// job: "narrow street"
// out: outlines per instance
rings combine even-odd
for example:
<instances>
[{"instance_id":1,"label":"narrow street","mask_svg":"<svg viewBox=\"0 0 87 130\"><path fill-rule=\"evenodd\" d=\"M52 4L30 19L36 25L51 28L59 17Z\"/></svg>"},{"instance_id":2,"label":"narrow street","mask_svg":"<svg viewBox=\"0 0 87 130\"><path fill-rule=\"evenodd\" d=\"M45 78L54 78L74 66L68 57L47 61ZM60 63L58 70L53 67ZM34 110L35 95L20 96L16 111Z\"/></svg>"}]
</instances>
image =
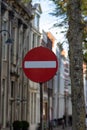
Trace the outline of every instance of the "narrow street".
<instances>
[{"instance_id":1,"label":"narrow street","mask_svg":"<svg viewBox=\"0 0 87 130\"><path fill-rule=\"evenodd\" d=\"M82 26L87 23L87 16L83 15L83 12L81 12L81 8L85 7L87 0L82 1L82 7L79 9L75 8L80 6L80 0L71 0L67 1L59 0L60 1L54 0L0 0L0 130L72 130L72 126L75 126L73 130L87 130L87 123L85 128L84 122L86 117L87 120L87 46L85 46L85 41L87 44L87 27ZM64 6L63 12L61 12L61 5ZM66 6L68 3L70 7ZM84 40L83 37L83 33L84 35ZM77 10L71 10L76 9ZM58 15L52 15L57 14Z\"/></svg>"}]
</instances>

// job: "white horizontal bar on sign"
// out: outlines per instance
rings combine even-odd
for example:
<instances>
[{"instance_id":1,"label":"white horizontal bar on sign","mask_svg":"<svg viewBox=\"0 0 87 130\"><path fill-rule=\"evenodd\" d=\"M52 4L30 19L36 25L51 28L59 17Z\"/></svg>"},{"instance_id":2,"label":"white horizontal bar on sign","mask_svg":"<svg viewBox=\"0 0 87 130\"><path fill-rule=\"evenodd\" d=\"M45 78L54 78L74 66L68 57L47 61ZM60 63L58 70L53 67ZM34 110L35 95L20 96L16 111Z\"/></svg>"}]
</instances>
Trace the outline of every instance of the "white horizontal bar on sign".
<instances>
[{"instance_id":1,"label":"white horizontal bar on sign","mask_svg":"<svg viewBox=\"0 0 87 130\"><path fill-rule=\"evenodd\" d=\"M24 64L24 68L56 68L56 61L25 61Z\"/></svg>"}]
</instances>

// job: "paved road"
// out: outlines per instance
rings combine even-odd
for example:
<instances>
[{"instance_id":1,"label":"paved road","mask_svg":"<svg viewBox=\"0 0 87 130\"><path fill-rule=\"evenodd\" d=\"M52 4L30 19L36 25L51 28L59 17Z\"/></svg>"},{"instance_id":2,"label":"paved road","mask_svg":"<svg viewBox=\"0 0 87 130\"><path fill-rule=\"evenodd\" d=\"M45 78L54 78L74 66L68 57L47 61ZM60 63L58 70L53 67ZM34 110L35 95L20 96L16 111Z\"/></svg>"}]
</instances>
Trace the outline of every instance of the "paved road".
<instances>
[{"instance_id":1,"label":"paved road","mask_svg":"<svg viewBox=\"0 0 87 130\"><path fill-rule=\"evenodd\" d=\"M62 128L62 126L58 126L58 127L53 128L53 130L72 130L72 127L68 127ZM87 130L87 126L86 129L84 130Z\"/></svg>"},{"instance_id":2,"label":"paved road","mask_svg":"<svg viewBox=\"0 0 87 130\"><path fill-rule=\"evenodd\" d=\"M53 130L72 130L72 127L68 127L62 128L62 126L58 126L58 127L53 128Z\"/></svg>"}]
</instances>

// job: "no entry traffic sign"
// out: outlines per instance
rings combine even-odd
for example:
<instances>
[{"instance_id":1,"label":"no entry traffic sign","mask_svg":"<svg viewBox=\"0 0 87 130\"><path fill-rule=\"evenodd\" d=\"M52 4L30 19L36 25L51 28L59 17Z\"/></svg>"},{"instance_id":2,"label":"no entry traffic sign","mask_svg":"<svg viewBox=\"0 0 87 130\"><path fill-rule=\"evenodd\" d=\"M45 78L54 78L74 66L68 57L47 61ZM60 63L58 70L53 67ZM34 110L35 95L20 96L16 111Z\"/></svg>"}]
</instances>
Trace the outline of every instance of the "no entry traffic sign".
<instances>
[{"instance_id":1,"label":"no entry traffic sign","mask_svg":"<svg viewBox=\"0 0 87 130\"><path fill-rule=\"evenodd\" d=\"M49 49L45 47L40 47L42 46L38 47L37 47L30 50L25 56L23 60L23 66L22 64L23 70L24 72L27 77L31 80L35 82L36 82L40 83L45 82L51 79L55 74L58 68L58 63L56 55Z\"/></svg>"}]
</instances>

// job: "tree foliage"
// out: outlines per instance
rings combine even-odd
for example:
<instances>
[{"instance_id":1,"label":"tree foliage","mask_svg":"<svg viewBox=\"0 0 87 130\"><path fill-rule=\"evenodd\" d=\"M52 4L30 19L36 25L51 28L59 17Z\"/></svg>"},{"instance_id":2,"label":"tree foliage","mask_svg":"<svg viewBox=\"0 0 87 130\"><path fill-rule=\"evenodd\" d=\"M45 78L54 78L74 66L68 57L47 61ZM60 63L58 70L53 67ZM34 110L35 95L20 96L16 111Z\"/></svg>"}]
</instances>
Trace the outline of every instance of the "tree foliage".
<instances>
[{"instance_id":1,"label":"tree foliage","mask_svg":"<svg viewBox=\"0 0 87 130\"><path fill-rule=\"evenodd\" d=\"M56 6L55 11L55 13L52 13L57 16L61 14L63 14L63 15L67 13L67 8L68 0L51 0L49 1L53 1ZM87 0L81 0L81 10L83 15L86 16L87 14ZM60 13L59 14L59 12L60 12Z\"/></svg>"},{"instance_id":2,"label":"tree foliage","mask_svg":"<svg viewBox=\"0 0 87 130\"><path fill-rule=\"evenodd\" d=\"M72 118L73 120L72 125L72 129L75 130L84 130L85 128L85 106L84 97L83 74L83 59L82 44L84 40L85 42L87 35L82 35L87 33L87 32L84 33L84 28L86 28L86 23L85 19L87 11L86 8L87 8L86 5L87 0L58 0L52 0L56 5L56 6L60 7L61 11L65 13L68 21L69 28L68 26L68 29L67 36L69 44L69 50L70 68L71 86L72 96L71 94L72 102ZM86 52L84 56L87 56ZM56 13L58 12L56 9Z\"/></svg>"},{"instance_id":3,"label":"tree foliage","mask_svg":"<svg viewBox=\"0 0 87 130\"><path fill-rule=\"evenodd\" d=\"M63 19L63 22L61 24L62 26L67 23L68 17L67 12L67 8L68 0L51 0L49 1L53 1L53 2L55 5L56 6L54 12L50 13L51 15L55 15L56 17L60 17L60 15ZM82 21L84 24L85 25L84 28L83 38L85 39L87 35L87 0L82 0L80 1L81 3L81 9L82 19L83 17ZM54 24L57 26L60 24L56 23Z\"/></svg>"},{"instance_id":4,"label":"tree foliage","mask_svg":"<svg viewBox=\"0 0 87 130\"><path fill-rule=\"evenodd\" d=\"M31 0L21 0L22 3L26 3L31 2Z\"/></svg>"},{"instance_id":5,"label":"tree foliage","mask_svg":"<svg viewBox=\"0 0 87 130\"><path fill-rule=\"evenodd\" d=\"M63 20L62 23L58 24L60 23L55 23L54 25L55 27L60 26L65 26L65 24L67 24L68 19L67 8L68 0L50 0L53 1L56 7L54 11L55 12L50 13L51 15L55 15L57 17L62 16ZM82 21L83 27L84 25L83 34L83 41L84 45L83 50L84 52L83 55L84 53L83 58L84 56L83 60L85 60L86 63L87 60L87 56L86 58L87 54L86 56L87 50L87 46L84 44L87 44L87 0L82 0L80 1L81 5L80 9L81 8ZM85 48L85 52L84 50Z\"/></svg>"}]
</instances>

